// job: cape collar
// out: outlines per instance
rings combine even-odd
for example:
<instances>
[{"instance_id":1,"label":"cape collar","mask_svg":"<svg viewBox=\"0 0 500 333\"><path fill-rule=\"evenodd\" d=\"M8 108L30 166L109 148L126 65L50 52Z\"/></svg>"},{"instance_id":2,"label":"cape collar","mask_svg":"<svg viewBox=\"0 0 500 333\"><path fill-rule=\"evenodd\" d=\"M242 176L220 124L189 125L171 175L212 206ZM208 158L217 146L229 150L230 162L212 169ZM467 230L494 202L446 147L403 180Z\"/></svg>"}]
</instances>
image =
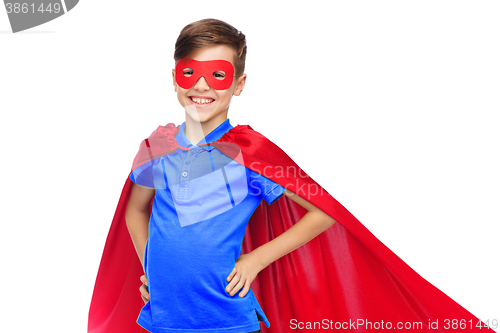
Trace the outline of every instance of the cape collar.
<instances>
[{"instance_id":1,"label":"cape collar","mask_svg":"<svg viewBox=\"0 0 500 333\"><path fill-rule=\"evenodd\" d=\"M172 123L168 123L167 125L158 127L150 136L141 143L139 150L133 162L132 170L147 162L154 159L171 153L179 149L187 151L193 146L184 134L185 122L181 125L176 125ZM227 141L232 142L236 135L241 132L247 130L251 130L251 127L247 125L238 125L234 127L229 123L229 119L227 119L202 139L196 146L210 146L216 144L222 144Z\"/></svg>"}]
</instances>

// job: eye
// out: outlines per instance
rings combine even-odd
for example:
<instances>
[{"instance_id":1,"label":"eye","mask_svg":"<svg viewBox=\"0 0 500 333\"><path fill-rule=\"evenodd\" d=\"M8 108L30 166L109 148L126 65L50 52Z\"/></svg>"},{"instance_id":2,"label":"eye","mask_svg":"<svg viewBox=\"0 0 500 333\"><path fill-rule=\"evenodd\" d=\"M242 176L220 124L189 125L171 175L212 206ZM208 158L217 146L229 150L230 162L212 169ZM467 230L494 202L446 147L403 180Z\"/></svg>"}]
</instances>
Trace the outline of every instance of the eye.
<instances>
[{"instance_id":1,"label":"eye","mask_svg":"<svg viewBox=\"0 0 500 333\"><path fill-rule=\"evenodd\" d=\"M216 78L218 80L223 80L225 77L226 76L224 71L217 71L213 73L214 78Z\"/></svg>"},{"instance_id":2,"label":"eye","mask_svg":"<svg viewBox=\"0 0 500 333\"><path fill-rule=\"evenodd\" d=\"M190 77L193 73L193 69L189 68L187 68L183 70L183 75L186 77Z\"/></svg>"}]
</instances>

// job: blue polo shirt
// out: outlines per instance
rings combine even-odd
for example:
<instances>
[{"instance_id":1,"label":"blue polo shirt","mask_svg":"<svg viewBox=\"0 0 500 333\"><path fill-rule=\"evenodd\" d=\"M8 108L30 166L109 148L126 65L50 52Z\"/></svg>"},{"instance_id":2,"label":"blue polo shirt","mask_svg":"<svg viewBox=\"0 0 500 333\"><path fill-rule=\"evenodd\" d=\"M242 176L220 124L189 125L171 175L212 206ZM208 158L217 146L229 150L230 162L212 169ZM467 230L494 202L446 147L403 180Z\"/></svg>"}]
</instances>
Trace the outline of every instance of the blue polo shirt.
<instances>
[{"instance_id":1,"label":"blue polo shirt","mask_svg":"<svg viewBox=\"0 0 500 333\"><path fill-rule=\"evenodd\" d=\"M227 119L194 146L185 135L185 122L175 138L180 146L189 147L188 151L179 149L172 153L153 160L133 170L129 178L137 184L156 189L149 225L149 236L144 255L144 263L151 299L141 310L137 323L150 332L181 332L186 333L202 332L247 333L260 329L259 320L270 326L269 322L251 290L243 298L239 298L239 292L232 297L224 290L228 284L227 279L241 253L241 246L248 222L252 214L264 198L270 205L286 191L283 187L234 161L213 147L196 145L217 140L233 127Z\"/></svg>"}]
</instances>

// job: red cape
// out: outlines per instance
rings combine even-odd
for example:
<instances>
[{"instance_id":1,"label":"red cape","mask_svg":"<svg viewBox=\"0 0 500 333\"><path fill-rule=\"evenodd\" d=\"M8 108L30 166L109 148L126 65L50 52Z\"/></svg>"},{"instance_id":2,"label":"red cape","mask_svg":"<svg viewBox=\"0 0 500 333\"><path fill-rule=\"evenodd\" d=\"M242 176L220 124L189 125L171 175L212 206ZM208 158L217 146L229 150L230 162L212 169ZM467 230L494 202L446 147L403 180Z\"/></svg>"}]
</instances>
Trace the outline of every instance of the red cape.
<instances>
[{"instance_id":1,"label":"red cape","mask_svg":"<svg viewBox=\"0 0 500 333\"><path fill-rule=\"evenodd\" d=\"M260 272L251 287L271 324L270 329L261 324L263 333L304 332L317 332L333 328L363 332L381 329L400 329L423 332L448 332L453 329L469 332L493 332L469 312L419 275L382 243L343 206L300 169L288 155L272 142L246 125L238 125L230 130L212 145L241 164L281 185L315 205L337 221L333 226L306 244L276 261ZM143 303L139 293L140 277L143 271L125 223L125 210L133 183L127 178L111 225L98 273L89 313L88 333L133 333L147 332L135 323ZM263 201L251 217L243 242L242 253L246 253L280 235L300 219L307 211L284 195L270 206ZM144 140L134 162L133 169L151 159L167 154L180 148L174 138L180 127L170 123L166 126L159 126L148 139ZM421 323L420 327L408 328L416 323ZM320 326L306 326L308 322Z\"/></svg>"}]
</instances>

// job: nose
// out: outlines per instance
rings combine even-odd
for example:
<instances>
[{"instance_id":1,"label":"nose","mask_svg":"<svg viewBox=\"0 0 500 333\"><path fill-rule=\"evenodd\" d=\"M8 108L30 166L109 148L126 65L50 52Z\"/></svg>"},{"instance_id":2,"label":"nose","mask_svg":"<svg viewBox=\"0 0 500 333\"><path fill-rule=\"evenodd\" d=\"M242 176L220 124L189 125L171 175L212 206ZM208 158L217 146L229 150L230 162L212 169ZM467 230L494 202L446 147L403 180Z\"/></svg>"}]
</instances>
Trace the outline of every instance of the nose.
<instances>
[{"instance_id":1,"label":"nose","mask_svg":"<svg viewBox=\"0 0 500 333\"><path fill-rule=\"evenodd\" d=\"M210 90L210 87L204 77L202 77L204 76L200 77L198 81L195 83L194 88L194 89L202 91L206 91Z\"/></svg>"}]
</instances>

